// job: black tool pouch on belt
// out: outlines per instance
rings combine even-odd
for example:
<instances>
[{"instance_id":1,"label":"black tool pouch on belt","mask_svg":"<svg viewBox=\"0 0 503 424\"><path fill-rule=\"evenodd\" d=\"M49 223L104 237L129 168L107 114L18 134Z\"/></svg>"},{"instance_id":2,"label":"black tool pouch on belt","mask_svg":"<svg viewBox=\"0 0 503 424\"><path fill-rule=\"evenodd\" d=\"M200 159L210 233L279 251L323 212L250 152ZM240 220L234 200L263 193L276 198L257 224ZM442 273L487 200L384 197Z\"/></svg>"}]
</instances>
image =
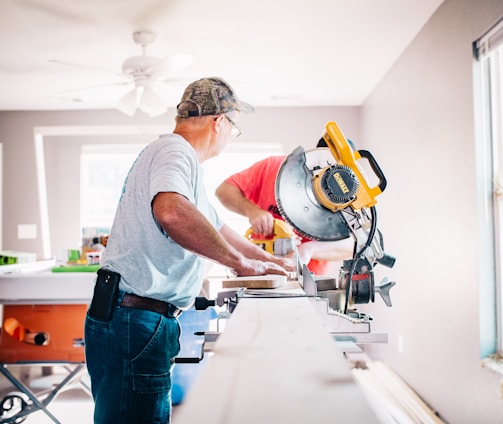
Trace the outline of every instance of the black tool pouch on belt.
<instances>
[{"instance_id":1,"label":"black tool pouch on belt","mask_svg":"<svg viewBox=\"0 0 503 424\"><path fill-rule=\"evenodd\" d=\"M89 315L93 318L100 321L106 322L111 321L118 293L121 275L117 273L106 269L101 269L96 273L98 274L91 303L89 310Z\"/></svg>"}]
</instances>

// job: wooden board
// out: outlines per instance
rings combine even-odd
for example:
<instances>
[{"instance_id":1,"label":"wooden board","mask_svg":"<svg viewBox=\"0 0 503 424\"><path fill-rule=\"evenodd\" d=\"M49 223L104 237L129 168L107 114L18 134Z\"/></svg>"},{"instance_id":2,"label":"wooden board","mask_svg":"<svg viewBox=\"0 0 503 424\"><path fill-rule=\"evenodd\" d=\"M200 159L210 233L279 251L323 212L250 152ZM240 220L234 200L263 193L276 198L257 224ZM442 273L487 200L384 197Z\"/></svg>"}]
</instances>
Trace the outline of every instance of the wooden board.
<instances>
[{"instance_id":1,"label":"wooden board","mask_svg":"<svg viewBox=\"0 0 503 424\"><path fill-rule=\"evenodd\" d=\"M213 353L173 419L173 424L271 423L288 424L379 423L363 393L352 376L349 365L333 339L323 327L321 319L311 304L315 300L302 297L278 298L258 298L242 298L215 344ZM303 293L299 288L289 292L293 295Z\"/></svg>"},{"instance_id":2,"label":"wooden board","mask_svg":"<svg viewBox=\"0 0 503 424\"><path fill-rule=\"evenodd\" d=\"M269 274L267 275L259 276L237 277L232 278L228 279L222 281L222 288L232 288L243 287L249 289L270 289L277 288L281 286L286 283L287 276Z\"/></svg>"}]
</instances>

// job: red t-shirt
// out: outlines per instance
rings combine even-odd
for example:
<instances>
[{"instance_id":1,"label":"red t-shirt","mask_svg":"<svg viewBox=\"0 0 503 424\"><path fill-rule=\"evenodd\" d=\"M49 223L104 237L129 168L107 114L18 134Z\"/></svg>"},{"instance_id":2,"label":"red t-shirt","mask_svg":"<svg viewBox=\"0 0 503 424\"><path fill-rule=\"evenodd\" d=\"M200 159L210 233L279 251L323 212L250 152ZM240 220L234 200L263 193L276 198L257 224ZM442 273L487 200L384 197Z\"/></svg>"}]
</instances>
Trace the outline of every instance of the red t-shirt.
<instances>
[{"instance_id":1,"label":"red t-shirt","mask_svg":"<svg viewBox=\"0 0 503 424\"><path fill-rule=\"evenodd\" d=\"M231 176L224 181L233 185L240 189L245 197L262 209L271 213L275 218L284 219L280 214L278 208L275 195L275 181L280 167L286 156L272 156L258 162L246 169ZM313 259L308 263L308 269L316 275L326 275L330 263L326 261L321 261ZM301 242L309 241L309 239L300 236Z\"/></svg>"}]
</instances>

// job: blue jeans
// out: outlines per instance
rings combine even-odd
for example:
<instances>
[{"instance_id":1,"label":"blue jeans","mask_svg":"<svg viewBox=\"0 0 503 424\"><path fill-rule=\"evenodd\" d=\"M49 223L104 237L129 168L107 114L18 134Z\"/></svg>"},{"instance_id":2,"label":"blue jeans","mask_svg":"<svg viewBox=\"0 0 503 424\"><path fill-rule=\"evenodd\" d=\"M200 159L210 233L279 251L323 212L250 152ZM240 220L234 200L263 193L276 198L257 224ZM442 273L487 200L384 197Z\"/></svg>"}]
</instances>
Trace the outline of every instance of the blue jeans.
<instances>
[{"instance_id":1,"label":"blue jeans","mask_svg":"<svg viewBox=\"0 0 503 424\"><path fill-rule=\"evenodd\" d=\"M91 388L95 404L94 417L94 424L112 424L169 423L171 412L171 373L174 359L180 351L180 327L177 318L169 318L157 313L145 310L122 307L116 305L111 322L103 322L94 319L87 314L85 322L85 343L86 361L91 381ZM120 292L118 304L124 294Z\"/></svg>"}]
</instances>

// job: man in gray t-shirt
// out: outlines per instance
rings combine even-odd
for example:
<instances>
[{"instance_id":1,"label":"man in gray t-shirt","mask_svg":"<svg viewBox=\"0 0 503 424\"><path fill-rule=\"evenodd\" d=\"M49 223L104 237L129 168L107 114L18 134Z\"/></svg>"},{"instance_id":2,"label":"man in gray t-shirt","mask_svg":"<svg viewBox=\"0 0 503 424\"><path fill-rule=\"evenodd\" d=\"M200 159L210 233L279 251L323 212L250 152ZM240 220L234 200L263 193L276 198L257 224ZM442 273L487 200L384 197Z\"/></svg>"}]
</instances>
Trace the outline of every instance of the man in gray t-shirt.
<instances>
[{"instance_id":1,"label":"man in gray t-shirt","mask_svg":"<svg viewBox=\"0 0 503 424\"><path fill-rule=\"evenodd\" d=\"M171 374L172 360L179 352L179 326L176 318L181 311L190 307L201 288L205 258L231 268L238 275L285 274L294 267L289 259L276 258L232 230L222 222L209 202L202 183L202 163L222 151L231 135L241 132L236 125L240 113L253 112L251 106L239 100L230 86L220 78L205 78L194 82L187 87L177 108L176 124L173 134L163 135L144 149L133 164L125 181L85 325L86 359L95 406L94 423L109 423L168 422L171 411Z\"/></svg>"}]
</instances>

